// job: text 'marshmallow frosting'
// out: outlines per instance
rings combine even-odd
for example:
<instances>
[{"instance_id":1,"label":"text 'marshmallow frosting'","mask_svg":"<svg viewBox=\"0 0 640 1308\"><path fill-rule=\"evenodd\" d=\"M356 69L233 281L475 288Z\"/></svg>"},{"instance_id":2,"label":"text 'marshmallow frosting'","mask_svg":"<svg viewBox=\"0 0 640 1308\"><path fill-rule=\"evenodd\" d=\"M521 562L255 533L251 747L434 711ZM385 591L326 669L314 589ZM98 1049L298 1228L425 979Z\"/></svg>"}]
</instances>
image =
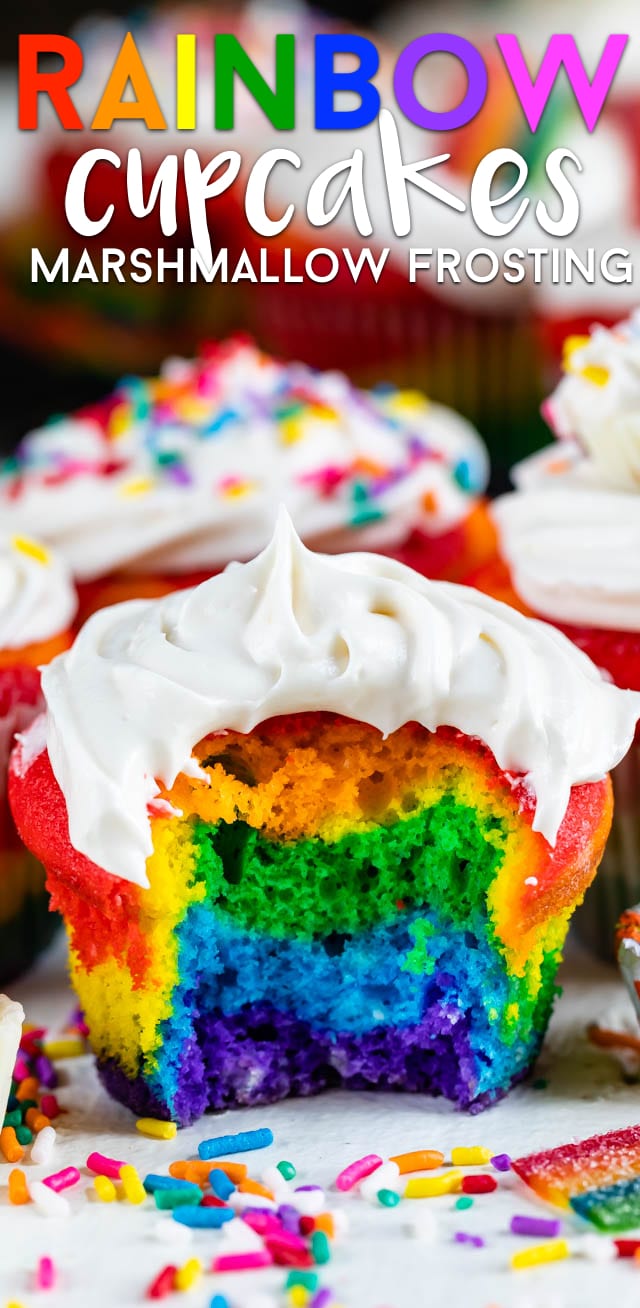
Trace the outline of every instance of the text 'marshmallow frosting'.
<instances>
[{"instance_id":1,"label":"text 'marshmallow frosting'","mask_svg":"<svg viewBox=\"0 0 640 1308\"><path fill-rule=\"evenodd\" d=\"M18 650L47 641L65 631L74 619L77 604L75 591L67 571L59 559L30 539L1 535L0 540L0 651Z\"/></svg>"},{"instance_id":2,"label":"text 'marshmallow frosting'","mask_svg":"<svg viewBox=\"0 0 640 1308\"><path fill-rule=\"evenodd\" d=\"M489 465L484 445L471 425L458 415L415 394L386 388L364 393L339 373L318 373L301 365L277 363L245 341L232 341L192 361L170 359L157 379L125 378L107 402L31 433L0 471L0 515L10 529L31 532L58 549L79 581L91 580L118 571L178 573L213 570L236 558L249 560L271 537L279 503L285 503L299 532L313 546L333 553L356 545L375 548L401 542L415 526L435 536L463 521L486 486Z\"/></svg>"},{"instance_id":3,"label":"text 'marshmallow frosting'","mask_svg":"<svg viewBox=\"0 0 640 1308\"><path fill-rule=\"evenodd\" d=\"M486 742L502 769L525 775L535 797L535 827L554 843L573 785L601 778L627 752L640 711L640 695L608 685L588 659L558 632L468 588L429 582L397 562L365 553L325 557L304 548L284 511L269 546L249 564L234 564L199 587L155 601L135 601L98 612L85 625L71 650L43 670L43 687L47 704L46 741L53 770L66 800L71 840L76 849L112 874L145 886L145 860L152 851L148 807L163 785L169 788L179 773L200 774L191 750L206 735L227 729L246 732L273 716L302 711L329 711L360 720L388 734L412 720L433 731L444 724ZM23 739L17 769L24 769L45 744L40 725Z\"/></svg>"},{"instance_id":4,"label":"text 'marshmallow frosting'","mask_svg":"<svg viewBox=\"0 0 640 1308\"><path fill-rule=\"evenodd\" d=\"M572 338L566 345L564 378L543 409L559 440L513 469L516 492L500 498L493 506L503 554L509 565L517 593L537 613L557 621L628 632L640 632L640 311L610 331L597 326L587 338Z\"/></svg>"}]
</instances>

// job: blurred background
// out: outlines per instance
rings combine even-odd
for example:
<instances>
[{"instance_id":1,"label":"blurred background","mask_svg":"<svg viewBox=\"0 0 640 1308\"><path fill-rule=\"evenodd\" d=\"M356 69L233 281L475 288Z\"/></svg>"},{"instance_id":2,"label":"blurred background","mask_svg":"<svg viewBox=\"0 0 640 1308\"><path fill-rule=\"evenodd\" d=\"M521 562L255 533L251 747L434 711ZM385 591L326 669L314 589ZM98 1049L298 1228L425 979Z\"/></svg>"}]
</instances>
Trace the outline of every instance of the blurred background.
<instances>
[{"instance_id":1,"label":"blurred background","mask_svg":"<svg viewBox=\"0 0 640 1308\"><path fill-rule=\"evenodd\" d=\"M387 380L422 390L462 411L476 423L492 450L495 486L505 484L510 463L548 439L538 411L541 399L558 375L563 337L624 316L635 303L635 286L518 287L498 284L441 288L426 280L412 288L405 277L406 247L394 246L388 274L378 287L355 287L342 277L329 286L194 287L170 285L31 285L30 251L33 244L52 254L67 244L77 253L83 245L64 220L64 189L73 160L94 141L81 133L62 133L46 112L38 134L17 134L15 70L18 32L65 31L81 39L92 76L79 89L80 102L95 108L97 86L104 82L125 30L133 29L156 89L170 112L172 104L171 37L178 31L197 31L204 49L214 30L236 30L251 55L266 64L276 30L296 31L300 56L299 94L310 103L310 51L314 32L354 23L385 44L380 81L384 100L398 52L414 37L429 31L459 31L481 48L490 71L490 94L476 122L443 141L402 123L403 143L410 159L450 150L453 188L464 192L483 153L506 144L520 150L529 165L532 197L544 193L546 156L557 143L574 147L583 161L581 222L575 248L640 247L637 236L640 165L640 75L635 49L638 0L554 0L450 3L370 0L327 0L312 12L295 2L135 6L115 0L95 8L78 0L56 0L30 0L0 11L0 373L4 399L0 421L0 446L8 452L22 435L55 413L73 409L103 394L122 372L153 372L169 352L191 352L199 340L247 329L267 348L286 357L300 355L317 367L342 367L363 384ZM495 32L515 31L535 66L552 31L573 31L592 74L608 31L630 32L632 39L605 114L592 138L587 136L565 82L560 77L539 132L531 134L496 54ZM106 235L86 244L99 255L101 243L124 248L164 245L169 254L189 245L185 203L176 241L166 242L151 220L127 220L123 207ZM465 90L460 67L452 58L437 56L419 69L416 86L434 107L456 104ZM468 222L453 229L449 211L419 213L411 240L415 245L469 247L488 243ZM374 159L374 137L320 140L303 110L292 146L312 159L311 176L332 159L343 157L358 144ZM298 217L284 238L266 244L291 247L298 262L316 245L359 248L358 235L340 219L319 234ZM256 242L244 218L240 184L214 211L217 244L252 250ZM250 160L273 145L273 129L243 105L233 143ZM178 147L171 131L142 144L150 179L163 153ZM102 210L114 187L114 170L97 171L91 181L90 201ZM109 146L121 152L140 141L140 129L128 124L109 133ZM531 222L510 241L522 246L550 243ZM203 158L221 148L214 132L200 129L196 145ZM387 213L375 225L380 245L389 243Z\"/></svg>"}]
</instances>

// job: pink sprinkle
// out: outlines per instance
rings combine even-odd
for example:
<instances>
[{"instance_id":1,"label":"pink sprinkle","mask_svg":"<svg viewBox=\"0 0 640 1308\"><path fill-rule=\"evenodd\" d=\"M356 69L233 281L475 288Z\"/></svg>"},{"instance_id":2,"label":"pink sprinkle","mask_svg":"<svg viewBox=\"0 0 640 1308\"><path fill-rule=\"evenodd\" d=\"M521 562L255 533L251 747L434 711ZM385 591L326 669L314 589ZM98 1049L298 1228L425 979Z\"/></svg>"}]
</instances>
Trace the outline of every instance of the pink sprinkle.
<instances>
[{"instance_id":1,"label":"pink sprinkle","mask_svg":"<svg viewBox=\"0 0 640 1308\"><path fill-rule=\"evenodd\" d=\"M15 1080L19 1082L27 1078L30 1074L28 1066L22 1055L19 1054L16 1060L13 1073Z\"/></svg>"},{"instance_id":2,"label":"pink sprinkle","mask_svg":"<svg viewBox=\"0 0 640 1308\"><path fill-rule=\"evenodd\" d=\"M43 1184L47 1185L50 1189L58 1193L79 1183L81 1179L81 1174L77 1168L70 1166L43 1179Z\"/></svg>"},{"instance_id":3,"label":"pink sprinkle","mask_svg":"<svg viewBox=\"0 0 640 1308\"><path fill-rule=\"evenodd\" d=\"M276 1232L266 1232L265 1237L267 1245L271 1252L275 1253L276 1249L285 1249L297 1253L307 1253L307 1247L304 1240L299 1236L287 1231L281 1229Z\"/></svg>"},{"instance_id":4,"label":"pink sprinkle","mask_svg":"<svg viewBox=\"0 0 640 1308\"><path fill-rule=\"evenodd\" d=\"M242 1212L242 1220L258 1234L262 1235L266 1233L282 1233L284 1229L275 1214L269 1209L247 1209Z\"/></svg>"},{"instance_id":5,"label":"pink sprinkle","mask_svg":"<svg viewBox=\"0 0 640 1308\"><path fill-rule=\"evenodd\" d=\"M52 1259L48 1256L44 1256L39 1259L36 1271L35 1278L35 1288L38 1290L48 1290L54 1288L56 1281L56 1269Z\"/></svg>"},{"instance_id":6,"label":"pink sprinkle","mask_svg":"<svg viewBox=\"0 0 640 1308\"><path fill-rule=\"evenodd\" d=\"M119 1179L121 1170L124 1165L124 1163L105 1156L97 1152L93 1152L88 1157L86 1163L87 1168L92 1172L99 1175L103 1175L115 1180Z\"/></svg>"},{"instance_id":7,"label":"pink sprinkle","mask_svg":"<svg viewBox=\"0 0 640 1308\"><path fill-rule=\"evenodd\" d=\"M52 1094L46 1094L41 1097L40 1107L43 1114L50 1119L55 1119L62 1111L58 1103L56 1096Z\"/></svg>"},{"instance_id":8,"label":"pink sprinkle","mask_svg":"<svg viewBox=\"0 0 640 1308\"><path fill-rule=\"evenodd\" d=\"M343 1192L351 1190L356 1184L376 1171L382 1164L382 1159L376 1155L368 1155L352 1163L340 1173L336 1179L336 1188Z\"/></svg>"},{"instance_id":9,"label":"pink sprinkle","mask_svg":"<svg viewBox=\"0 0 640 1308\"><path fill-rule=\"evenodd\" d=\"M266 1250L258 1250L256 1251L226 1255L221 1255L214 1259L211 1268L212 1272L227 1272L257 1269L272 1265L273 1259L270 1253Z\"/></svg>"}]
</instances>

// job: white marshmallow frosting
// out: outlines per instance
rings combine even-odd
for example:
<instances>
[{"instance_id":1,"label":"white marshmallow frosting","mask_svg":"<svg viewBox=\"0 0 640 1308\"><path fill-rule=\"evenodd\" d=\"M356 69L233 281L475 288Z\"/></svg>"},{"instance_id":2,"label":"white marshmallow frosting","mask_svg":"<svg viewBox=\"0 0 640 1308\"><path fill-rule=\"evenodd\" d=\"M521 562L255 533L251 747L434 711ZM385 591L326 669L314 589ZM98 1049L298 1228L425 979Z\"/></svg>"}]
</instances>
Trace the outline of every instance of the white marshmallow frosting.
<instances>
[{"instance_id":1,"label":"white marshmallow frosting","mask_svg":"<svg viewBox=\"0 0 640 1308\"><path fill-rule=\"evenodd\" d=\"M76 609L76 596L70 577L61 562L46 550L29 540L0 536L0 650L19 650L27 646L47 641L65 631L73 620Z\"/></svg>"},{"instance_id":2,"label":"white marshmallow frosting","mask_svg":"<svg viewBox=\"0 0 640 1308\"><path fill-rule=\"evenodd\" d=\"M524 775L536 799L534 826L553 844L574 785L599 779L626 754L640 710L640 694L620 691L604 681L587 657L556 631L470 589L428 581L398 563L368 553L325 557L306 550L283 511L270 545L249 564L235 564L197 588L154 601L135 601L98 612L83 628L74 647L42 672L47 707L46 741L53 770L66 800L72 844L109 873L146 886L145 862L152 849L148 804L182 772L200 775L191 750L207 734L228 729L246 733L271 716L319 709L352 717L389 734L411 720L432 731L445 724L486 742L502 769ZM44 744L41 725L25 735L15 766L23 773Z\"/></svg>"},{"instance_id":3,"label":"white marshmallow frosting","mask_svg":"<svg viewBox=\"0 0 640 1308\"><path fill-rule=\"evenodd\" d=\"M176 574L219 569L231 559L250 559L268 543L280 501L285 503L303 539L324 551L399 545L416 526L433 537L454 527L467 516L488 483L488 456L479 435L466 419L418 394L394 389L362 392L337 372L319 373L298 364L281 364L242 340L233 340L195 361L168 360L157 380L125 379L110 400L93 410L57 421L26 437L12 462L0 468L0 516L11 530L35 533L58 551L81 582L122 571Z\"/></svg>"},{"instance_id":4,"label":"white marshmallow frosting","mask_svg":"<svg viewBox=\"0 0 640 1308\"><path fill-rule=\"evenodd\" d=\"M516 591L533 610L552 620L628 632L640 632L640 310L610 331L596 326L589 337L568 342L566 375L543 409L559 440L513 469L516 491L492 505L504 556L510 567Z\"/></svg>"}]
</instances>

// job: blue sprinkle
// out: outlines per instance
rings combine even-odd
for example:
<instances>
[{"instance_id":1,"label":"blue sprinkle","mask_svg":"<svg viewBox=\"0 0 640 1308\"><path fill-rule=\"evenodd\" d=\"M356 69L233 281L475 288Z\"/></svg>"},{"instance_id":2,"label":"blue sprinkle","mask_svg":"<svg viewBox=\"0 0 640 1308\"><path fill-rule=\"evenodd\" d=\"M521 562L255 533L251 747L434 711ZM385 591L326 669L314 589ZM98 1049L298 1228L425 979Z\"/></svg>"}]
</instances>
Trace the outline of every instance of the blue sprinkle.
<instances>
[{"instance_id":1,"label":"blue sprinkle","mask_svg":"<svg viewBox=\"0 0 640 1308\"><path fill-rule=\"evenodd\" d=\"M202 436L217 435L225 426L238 421L239 415L234 409L222 410L208 423L199 429Z\"/></svg>"},{"instance_id":2,"label":"blue sprinkle","mask_svg":"<svg viewBox=\"0 0 640 1308\"><path fill-rule=\"evenodd\" d=\"M266 1128L252 1131L242 1132L235 1135L229 1135L211 1138L200 1143L198 1147L199 1158L205 1160L221 1157L228 1153L244 1152L267 1147L273 1143L273 1134L270 1129Z\"/></svg>"},{"instance_id":3,"label":"blue sprinkle","mask_svg":"<svg viewBox=\"0 0 640 1308\"><path fill-rule=\"evenodd\" d=\"M461 459L454 467L453 474L456 481L462 490L469 492L478 489L477 479L474 475L473 467L468 459Z\"/></svg>"},{"instance_id":4,"label":"blue sprinkle","mask_svg":"<svg viewBox=\"0 0 640 1308\"><path fill-rule=\"evenodd\" d=\"M152 1194L160 1190L170 1191L181 1190L188 1192L200 1191L200 1186L193 1182L174 1178L175 1177L153 1174L148 1174L144 1179L143 1184L145 1189L148 1193Z\"/></svg>"},{"instance_id":5,"label":"blue sprinkle","mask_svg":"<svg viewBox=\"0 0 640 1308\"><path fill-rule=\"evenodd\" d=\"M173 1219L180 1224L188 1227L202 1229L217 1229L234 1218L235 1214L231 1208L205 1207L198 1207L183 1205L173 1209Z\"/></svg>"},{"instance_id":6,"label":"blue sprinkle","mask_svg":"<svg viewBox=\"0 0 640 1308\"><path fill-rule=\"evenodd\" d=\"M233 1193L236 1188L225 1172L220 1169L213 1169L209 1174L209 1181L214 1194L218 1198L224 1201Z\"/></svg>"},{"instance_id":7,"label":"blue sprinkle","mask_svg":"<svg viewBox=\"0 0 640 1308\"><path fill-rule=\"evenodd\" d=\"M209 1308L229 1308L228 1300L222 1294L215 1294L211 1300Z\"/></svg>"}]
</instances>

